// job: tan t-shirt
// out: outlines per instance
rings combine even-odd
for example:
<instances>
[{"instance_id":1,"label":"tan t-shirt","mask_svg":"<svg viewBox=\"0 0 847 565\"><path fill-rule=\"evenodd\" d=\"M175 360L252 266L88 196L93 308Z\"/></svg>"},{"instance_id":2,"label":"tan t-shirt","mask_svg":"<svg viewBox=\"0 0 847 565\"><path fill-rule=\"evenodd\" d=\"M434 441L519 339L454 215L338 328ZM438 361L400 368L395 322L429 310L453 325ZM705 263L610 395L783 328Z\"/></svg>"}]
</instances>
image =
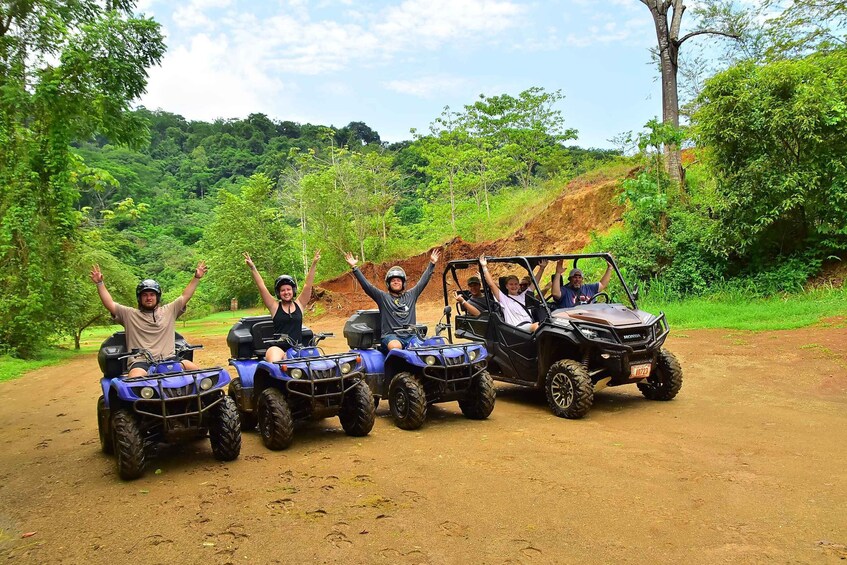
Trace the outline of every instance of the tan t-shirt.
<instances>
[{"instance_id":1,"label":"tan t-shirt","mask_svg":"<svg viewBox=\"0 0 847 565\"><path fill-rule=\"evenodd\" d=\"M173 357L175 353L175 321L185 310L185 300L181 296L172 302L158 307L153 312L146 312L139 309L117 304L114 319L126 329L126 341L128 350L139 349L148 349L157 361ZM143 355L128 359L130 363L147 360Z\"/></svg>"}]
</instances>

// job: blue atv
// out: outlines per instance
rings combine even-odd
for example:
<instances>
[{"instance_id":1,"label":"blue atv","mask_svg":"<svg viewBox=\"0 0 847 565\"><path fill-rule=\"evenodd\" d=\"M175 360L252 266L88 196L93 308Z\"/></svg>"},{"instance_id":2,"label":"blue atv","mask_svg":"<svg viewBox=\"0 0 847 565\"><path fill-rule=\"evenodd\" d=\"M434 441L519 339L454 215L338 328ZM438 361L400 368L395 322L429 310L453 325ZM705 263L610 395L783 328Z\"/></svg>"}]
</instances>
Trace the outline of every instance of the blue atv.
<instances>
[{"instance_id":1,"label":"blue atv","mask_svg":"<svg viewBox=\"0 0 847 565\"><path fill-rule=\"evenodd\" d=\"M148 454L159 443L175 443L209 436L213 456L220 461L230 461L239 457L241 446L241 430L236 406L223 390L230 381L228 371L219 367L189 371L183 370L180 360L193 360L193 351L202 346L190 346L180 334L176 334L176 357L158 361L146 350L127 351L125 333L120 330L103 342L98 355L99 366L103 375L100 382L102 393L97 402L97 415L101 450L107 454L116 456L118 475L127 481L143 475ZM127 378L127 358L143 354L151 365L148 376Z\"/></svg>"},{"instance_id":2,"label":"blue atv","mask_svg":"<svg viewBox=\"0 0 847 565\"><path fill-rule=\"evenodd\" d=\"M375 420L375 406L371 391L365 382L360 359L356 353L326 354L316 345L332 333L315 333L304 327L302 343L295 343L286 336L275 335L270 315L243 318L233 326L226 339L232 355L229 363L236 368L238 375L230 384L229 394L237 406L243 429L251 429L258 425L264 446L272 450L286 449L293 440L294 422L338 416L342 427L347 435L359 437L369 435ZM272 346L278 346L286 350L286 359L278 363L271 363L264 360L265 351Z\"/></svg>"},{"instance_id":3,"label":"blue atv","mask_svg":"<svg viewBox=\"0 0 847 565\"><path fill-rule=\"evenodd\" d=\"M420 428L426 419L427 405L457 400L463 414L470 419L486 419L494 408L496 393L492 379L487 370L487 352L484 345L478 343L450 344L439 334L446 329L445 323L436 324L436 337L426 338L427 329L424 324L392 330L398 335L411 337L411 344L405 349L394 349L386 354L374 347L380 344L380 318L378 310L362 310L350 317L344 327L344 333L352 352L358 354L364 363L367 382L371 388L378 404L380 398L387 397L395 424L401 429L412 430ZM449 305L445 310L445 317L449 312Z\"/></svg>"}]
</instances>

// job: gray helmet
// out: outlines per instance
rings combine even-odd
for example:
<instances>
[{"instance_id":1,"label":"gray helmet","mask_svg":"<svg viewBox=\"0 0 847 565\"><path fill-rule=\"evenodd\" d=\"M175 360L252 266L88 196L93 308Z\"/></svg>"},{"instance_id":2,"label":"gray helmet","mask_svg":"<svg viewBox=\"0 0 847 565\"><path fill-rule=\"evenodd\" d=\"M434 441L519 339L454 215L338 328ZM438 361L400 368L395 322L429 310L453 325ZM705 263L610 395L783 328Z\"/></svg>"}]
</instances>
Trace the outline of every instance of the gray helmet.
<instances>
[{"instance_id":1,"label":"gray helmet","mask_svg":"<svg viewBox=\"0 0 847 565\"><path fill-rule=\"evenodd\" d=\"M142 292L147 291L151 291L155 292L157 299L157 305L161 299L161 288L159 284L156 280L150 279L145 279L138 284L136 288L136 295L138 304L140 305L140 299Z\"/></svg>"},{"instance_id":2,"label":"gray helmet","mask_svg":"<svg viewBox=\"0 0 847 565\"><path fill-rule=\"evenodd\" d=\"M403 285L405 288L406 278L406 274L403 268L399 266L392 266L387 272L385 276L385 282L386 286L389 286L389 283L392 278L399 278L403 281Z\"/></svg>"},{"instance_id":3,"label":"gray helmet","mask_svg":"<svg viewBox=\"0 0 847 565\"><path fill-rule=\"evenodd\" d=\"M296 296L297 294L297 285L296 280L292 277L288 275L280 275L276 280L274 288L276 297L280 299L280 294L279 290L280 286L287 285L291 286L293 290L293 295Z\"/></svg>"}]
</instances>

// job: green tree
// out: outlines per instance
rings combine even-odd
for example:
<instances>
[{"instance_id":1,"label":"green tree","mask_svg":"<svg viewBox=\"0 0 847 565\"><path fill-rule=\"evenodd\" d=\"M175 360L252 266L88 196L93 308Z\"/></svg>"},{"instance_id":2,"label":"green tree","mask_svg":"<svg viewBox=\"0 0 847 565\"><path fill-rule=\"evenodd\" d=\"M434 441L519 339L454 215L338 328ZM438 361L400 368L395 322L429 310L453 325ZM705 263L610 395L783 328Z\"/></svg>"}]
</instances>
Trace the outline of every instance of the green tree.
<instances>
[{"instance_id":1,"label":"green tree","mask_svg":"<svg viewBox=\"0 0 847 565\"><path fill-rule=\"evenodd\" d=\"M199 245L200 255L209 265L209 295L214 304L221 306L227 304L231 298L236 298L243 304L256 304L258 294L244 262L243 253L248 251L259 269L264 272L269 285L273 283L271 278L279 274L297 272L298 258L297 238L295 230L287 223L282 211L273 197L274 185L266 175L257 174L250 177L241 187L240 195L223 190L218 194L219 205L215 208L213 219L206 229Z\"/></svg>"},{"instance_id":2,"label":"green tree","mask_svg":"<svg viewBox=\"0 0 847 565\"><path fill-rule=\"evenodd\" d=\"M719 221L720 228L715 240L720 250L726 254L759 252L770 256L786 254L816 243L832 248L844 249L847 244L847 170L844 158L847 147L847 53L843 50L827 55L815 55L799 60L787 60L761 66L748 62L734 67L708 80L694 124L698 140L708 148L708 162L716 178L718 198L713 213Z\"/></svg>"},{"instance_id":3,"label":"green tree","mask_svg":"<svg viewBox=\"0 0 847 565\"><path fill-rule=\"evenodd\" d=\"M529 188L537 167L546 162L554 155L558 146L567 140L576 138L577 130L565 127L564 117L556 106L564 97L560 90L550 93L539 87L533 87L521 92L516 98L507 94L491 97L482 96L472 105L467 107L470 128L484 138L490 146L498 148L501 154L509 157L516 165L514 172L523 188Z\"/></svg>"},{"instance_id":4,"label":"green tree","mask_svg":"<svg viewBox=\"0 0 847 565\"><path fill-rule=\"evenodd\" d=\"M76 291L65 283L69 279L68 249L73 246L79 219L73 207L80 195L72 174L78 171L69 147L71 142L101 134L118 143L137 143L145 136L144 120L128 111L131 103L145 91L147 68L159 61L165 49L157 22L131 16L132 1L100 3L94 0L74 1L40 0L0 3L0 91L4 100L0 108L0 267L0 346L28 356L55 330L55 320L69 293Z\"/></svg>"}]
</instances>

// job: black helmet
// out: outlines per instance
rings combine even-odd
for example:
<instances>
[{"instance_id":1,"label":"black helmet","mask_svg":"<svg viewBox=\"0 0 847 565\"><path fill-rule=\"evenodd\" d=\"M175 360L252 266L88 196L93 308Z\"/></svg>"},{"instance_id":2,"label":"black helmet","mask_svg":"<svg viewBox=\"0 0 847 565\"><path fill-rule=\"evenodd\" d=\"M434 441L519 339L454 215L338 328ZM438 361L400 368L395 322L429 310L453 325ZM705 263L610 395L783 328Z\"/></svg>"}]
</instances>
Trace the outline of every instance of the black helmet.
<instances>
[{"instance_id":1,"label":"black helmet","mask_svg":"<svg viewBox=\"0 0 847 565\"><path fill-rule=\"evenodd\" d=\"M276 297L280 299L279 287L283 285L288 285L292 287L294 296L298 295L297 294L297 285L296 280L292 277L288 275L280 275L276 280L274 288Z\"/></svg>"},{"instance_id":2,"label":"black helmet","mask_svg":"<svg viewBox=\"0 0 847 565\"><path fill-rule=\"evenodd\" d=\"M385 276L385 283L388 287L390 279L395 278L400 278L405 286L406 280L406 274L403 268L399 266L392 266L387 272Z\"/></svg>"},{"instance_id":3,"label":"black helmet","mask_svg":"<svg viewBox=\"0 0 847 565\"><path fill-rule=\"evenodd\" d=\"M140 299L142 292L147 291L152 291L156 293L157 299L157 305L161 299L161 288L159 284L156 280L150 279L144 279L137 285L136 290L136 295L138 303L140 304Z\"/></svg>"}]
</instances>

